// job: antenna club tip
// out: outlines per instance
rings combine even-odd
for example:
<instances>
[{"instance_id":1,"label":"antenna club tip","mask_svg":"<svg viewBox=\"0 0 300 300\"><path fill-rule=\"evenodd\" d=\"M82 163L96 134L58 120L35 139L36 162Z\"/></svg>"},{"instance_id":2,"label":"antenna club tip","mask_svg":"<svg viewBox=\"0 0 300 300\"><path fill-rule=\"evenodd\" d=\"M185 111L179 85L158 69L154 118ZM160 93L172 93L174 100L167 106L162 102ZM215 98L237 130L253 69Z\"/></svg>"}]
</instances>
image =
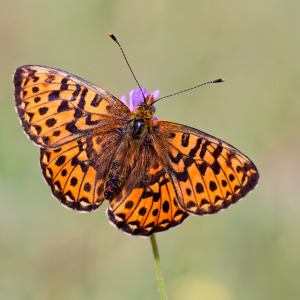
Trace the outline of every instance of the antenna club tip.
<instances>
[{"instance_id":1,"label":"antenna club tip","mask_svg":"<svg viewBox=\"0 0 300 300\"><path fill-rule=\"evenodd\" d=\"M116 41L116 37L110 32L107 34L115 41Z\"/></svg>"},{"instance_id":2,"label":"antenna club tip","mask_svg":"<svg viewBox=\"0 0 300 300\"><path fill-rule=\"evenodd\" d=\"M227 81L223 78L221 78L214 81L216 83L220 82L224 82Z\"/></svg>"}]
</instances>

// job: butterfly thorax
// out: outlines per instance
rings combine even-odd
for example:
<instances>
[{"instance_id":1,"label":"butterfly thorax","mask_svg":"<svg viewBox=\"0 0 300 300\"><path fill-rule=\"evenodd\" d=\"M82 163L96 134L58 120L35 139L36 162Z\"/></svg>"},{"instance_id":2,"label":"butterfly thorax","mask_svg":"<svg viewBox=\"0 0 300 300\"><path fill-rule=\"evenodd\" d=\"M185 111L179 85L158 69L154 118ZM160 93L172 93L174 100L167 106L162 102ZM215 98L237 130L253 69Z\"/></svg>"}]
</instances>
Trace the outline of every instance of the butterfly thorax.
<instances>
[{"instance_id":1,"label":"butterfly thorax","mask_svg":"<svg viewBox=\"0 0 300 300\"><path fill-rule=\"evenodd\" d=\"M151 126L153 118L155 112L155 108L152 104L153 100L153 97L146 97L146 101L144 102L139 103L136 109L132 115L131 117L130 126L130 136L135 140L142 140L142 138L149 129Z\"/></svg>"}]
</instances>

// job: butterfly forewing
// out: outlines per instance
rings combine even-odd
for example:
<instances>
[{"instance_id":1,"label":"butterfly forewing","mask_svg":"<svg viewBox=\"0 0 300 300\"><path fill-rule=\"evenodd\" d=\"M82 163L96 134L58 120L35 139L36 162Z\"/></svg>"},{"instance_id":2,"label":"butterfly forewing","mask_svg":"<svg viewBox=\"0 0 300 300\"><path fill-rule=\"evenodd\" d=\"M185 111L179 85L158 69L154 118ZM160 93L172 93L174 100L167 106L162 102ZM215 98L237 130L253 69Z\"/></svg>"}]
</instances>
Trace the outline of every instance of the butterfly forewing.
<instances>
[{"instance_id":1,"label":"butterfly forewing","mask_svg":"<svg viewBox=\"0 0 300 300\"><path fill-rule=\"evenodd\" d=\"M130 113L129 108L112 95L104 90L80 78L60 70L46 67L36 66L24 66L17 69L14 76L16 107L24 129L28 136L36 143L41 146L55 148L84 136L88 132L109 123L113 124L121 122L127 118Z\"/></svg>"},{"instance_id":2,"label":"butterfly forewing","mask_svg":"<svg viewBox=\"0 0 300 300\"><path fill-rule=\"evenodd\" d=\"M203 214L214 213L223 208L227 207L241 198L254 188L258 181L259 176L255 165L243 154L239 150L224 142L205 133L187 126L169 122L161 121L157 121L153 128L154 132L154 143L156 150L165 154L163 160L171 178L178 197L179 204L185 212L196 214Z\"/></svg>"}]
</instances>

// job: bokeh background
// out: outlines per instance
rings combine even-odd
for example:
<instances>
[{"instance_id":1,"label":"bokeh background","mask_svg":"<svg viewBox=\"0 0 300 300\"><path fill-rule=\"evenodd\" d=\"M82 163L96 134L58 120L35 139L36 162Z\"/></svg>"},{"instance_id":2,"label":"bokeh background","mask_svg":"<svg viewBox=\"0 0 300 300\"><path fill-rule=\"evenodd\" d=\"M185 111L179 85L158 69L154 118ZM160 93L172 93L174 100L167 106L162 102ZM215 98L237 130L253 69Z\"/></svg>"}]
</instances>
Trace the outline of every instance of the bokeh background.
<instances>
[{"instance_id":1,"label":"bokeh background","mask_svg":"<svg viewBox=\"0 0 300 300\"><path fill-rule=\"evenodd\" d=\"M118 37L141 85L151 91L159 88L163 96L221 76L228 80L223 84L211 85L159 102L156 107L158 118L193 126L229 142L241 150L255 162L261 174L259 186L245 199L216 215L205 217L189 217L181 226L157 235L167 291L169 299L243 300L260 299L300 299L300 237L299 174L300 132L299 69L300 37L299 0L205 1L137 1L90 1L68 0L38 1L0 0L0 144L0 299L144 299L159 299L154 263L149 240L126 235L109 225L105 212L108 203L103 204L98 211L88 214L81 214L64 209L51 195L50 189L44 182L39 165L39 149L26 138L15 113L12 80L14 69L23 64L37 64L60 68L99 85L118 97L137 87L118 48L106 34L111 31Z\"/></svg>"}]
</instances>

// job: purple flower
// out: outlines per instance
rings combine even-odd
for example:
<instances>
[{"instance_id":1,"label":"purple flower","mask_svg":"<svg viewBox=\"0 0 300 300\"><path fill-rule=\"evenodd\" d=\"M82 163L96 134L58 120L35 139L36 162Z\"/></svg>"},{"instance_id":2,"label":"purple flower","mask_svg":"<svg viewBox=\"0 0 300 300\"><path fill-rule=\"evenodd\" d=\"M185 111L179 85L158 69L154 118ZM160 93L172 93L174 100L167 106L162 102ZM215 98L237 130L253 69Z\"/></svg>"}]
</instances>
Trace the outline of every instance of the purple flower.
<instances>
[{"instance_id":1,"label":"purple flower","mask_svg":"<svg viewBox=\"0 0 300 300\"><path fill-rule=\"evenodd\" d=\"M142 93L140 89L135 89L137 90L131 90L129 94L129 98L128 102L127 99L125 95L123 95L120 97L120 101L121 101L126 105L128 106L131 111L134 111L137 107L137 106L140 102L144 102L144 99ZM154 100L157 99L157 98L159 94L159 90L156 90L149 95L153 96ZM142 88L144 96L146 97L150 94L149 93L145 88ZM154 120L157 120L156 116L155 118L154 116Z\"/></svg>"}]
</instances>

